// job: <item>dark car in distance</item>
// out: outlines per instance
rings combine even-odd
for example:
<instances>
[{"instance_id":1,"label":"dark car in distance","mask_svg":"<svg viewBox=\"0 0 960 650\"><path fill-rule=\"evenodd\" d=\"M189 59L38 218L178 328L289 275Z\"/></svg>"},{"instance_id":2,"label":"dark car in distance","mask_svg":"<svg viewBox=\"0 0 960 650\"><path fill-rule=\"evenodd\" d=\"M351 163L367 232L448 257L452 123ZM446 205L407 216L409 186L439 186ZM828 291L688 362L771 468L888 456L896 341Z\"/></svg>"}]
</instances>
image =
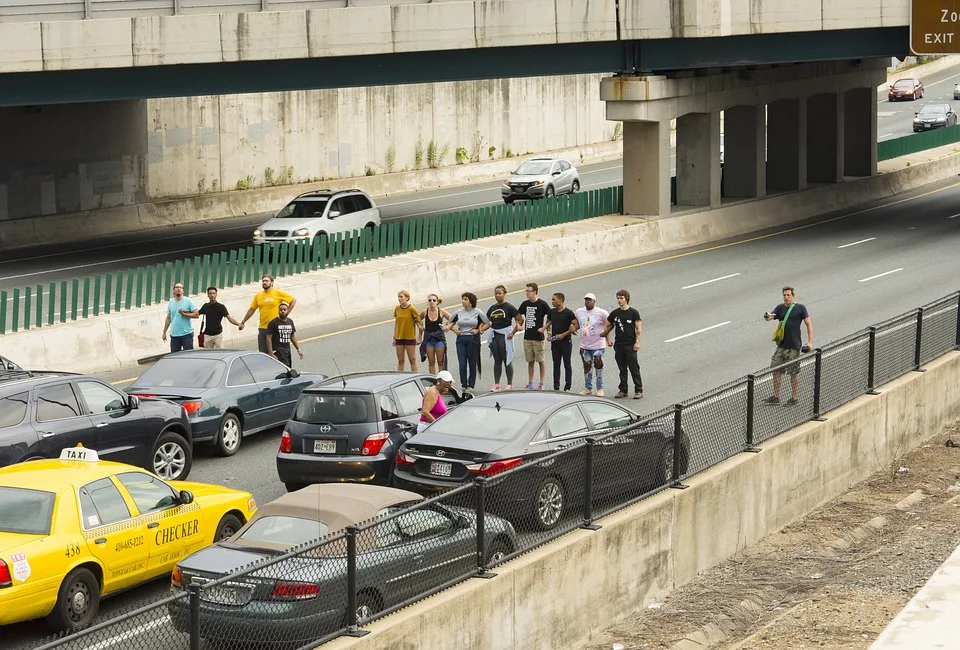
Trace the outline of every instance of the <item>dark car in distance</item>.
<instances>
[{"instance_id":1,"label":"dark car in distance","mask_svg":"<svg viewBox=\"0 0 960 650\"><path fill-rule=\"evenodd\" d=\"M918 132L953 126L957 126L957 115L953 110L951 104L941 103L924 105L915 115L913 122L913 131Z\"/></svg>"},{"instance_id":2,"label":"dark car in distance","mask_svg":"<svg viewBox=\"0 0 960 650\"><path fill-rule=\"evenodd\" d=\"M390 485L396 451L402 443L416 433L424 392L435 384L436 378L428 373L387 372L359 372L331 378L310 387L302 393L290 419L285 426L276 460L279 478L291 492L313 483L338 482L352 482ZM471 397L452 387L444 396L448 408L453 408Z\"/></svg>"},{"instance_id":3,"label":"dark car in distance","mask_svg":"<svg viewBox=\"0 0 960 650\"><path fill-rule=\"evenodd\" d=\"M95 377L67 372L0 370L0 466L41 458L58 458L63 449L81 445L95 449L103 459L142 467L167 480L186 480L192 465L192 436L190 423L182 406L163 399L143 399L123 393Z\"/></svg>"},{"instance_id":4,"label":"dark car in distance","mask_svg":"<svg viewBox=\"0 0 960 650\"><path fill-rule=\"evenodd\" d=\"M256 351L216 350L198 349L166 355L149 368L126 389L127 393L142 397L160 397L181 404L189 417L194 441L210 441L221 456L232 456L239 450L243 436L281 426L288 418L302 390L313 383L324 379L324 375L302 373L288 367L271 356Z\"/></svg>"},{"instance_id":5,"label":"dark car in distance","mask_svg":"<svg viewBox=\"0 0 960 650\"><path fill-rule=\"evenodd\" d=\"M588 437L603 438L594 448L594 496L600 500L629 493L639 494L666 484L672 476L674 450L672 426L633 425L641 419L637 414L610 400L561 392L513 391L482 395L448 413L401 446L397 455L394 486L432 496L483 476L491 477L566 448L580 444ZM583 457L579 454L567 454L517 473L517 478L502 488L491 486L487 503L491 511L502 515L516 525L543 530L553 529L583 497ZM681 472L686 472L690 445L685 433L681 440Z\"/></svg>"}]
</instances>

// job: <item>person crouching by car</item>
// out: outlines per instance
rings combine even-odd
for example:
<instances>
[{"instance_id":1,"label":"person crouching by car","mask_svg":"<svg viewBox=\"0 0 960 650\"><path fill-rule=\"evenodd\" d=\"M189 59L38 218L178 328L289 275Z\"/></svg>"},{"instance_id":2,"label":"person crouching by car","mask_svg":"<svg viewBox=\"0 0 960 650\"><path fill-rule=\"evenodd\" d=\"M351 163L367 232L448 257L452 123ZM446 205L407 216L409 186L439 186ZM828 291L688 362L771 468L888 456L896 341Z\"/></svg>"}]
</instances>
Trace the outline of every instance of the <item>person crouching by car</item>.
<instances>
[{"instance_id":1,"label":"person crouching by car","mask_svg":"<svg viewBox=\"0 0 960 650\"><path fill-rule=\"evenodd\" d=\"M423 399L420 417L417 428L417 434L421 433L428 425L443 416L447 411L447 407L442 395L450 390L454 379L451 373L446 370L442 370L436 376L437 382L425 392Z\"/></svg>"},{"instance_id":2,"label":"person crouching by car","mask_svg":"<svg viewBox=\"0 0 960 650\"><path fill-rule=\"evenodd\" d=\"M288 317L289 303L281 302L278 309L278 317L274 319L268 324L266 337L267 353L276 358L287 366L292 368L291 344L295 347L301 360L304 358L295 334L296 328L292 319Z\"/></svg>"}]
</instances>

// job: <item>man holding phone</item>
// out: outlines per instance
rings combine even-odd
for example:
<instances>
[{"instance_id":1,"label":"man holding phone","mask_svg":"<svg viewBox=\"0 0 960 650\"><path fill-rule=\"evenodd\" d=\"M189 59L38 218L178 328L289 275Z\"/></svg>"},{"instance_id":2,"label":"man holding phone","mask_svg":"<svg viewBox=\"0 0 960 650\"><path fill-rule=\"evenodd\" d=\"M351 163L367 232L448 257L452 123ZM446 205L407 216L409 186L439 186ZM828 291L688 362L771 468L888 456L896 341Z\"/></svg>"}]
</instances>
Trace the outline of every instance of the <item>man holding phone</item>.
<instances>
[{"instance_id":1,"label":"man holding phone","mask_svg":"<svg viewBox=\"0 0 960 650\"><path fill-rule=\"evenodd\" d=\"M770 367L776 367L790 363L785 367L773 373L773 394L764 401L769 404L780 404L779 393L784 371L790 374L792 386L792 396L786 403L789 407L798 404L799 375L800 367L799 362L795 362L803 352L809 352L813 346L813 328L811 319L805 306L795 301L795 291L793 287L786 286L781 290L784 302L775 307L773 311L764 313L764 319L781 321L774 338L778 345L771 359ZM803 345L801 339L801 321L807 328L807 344Z\"/></svg>"}]
</instances>

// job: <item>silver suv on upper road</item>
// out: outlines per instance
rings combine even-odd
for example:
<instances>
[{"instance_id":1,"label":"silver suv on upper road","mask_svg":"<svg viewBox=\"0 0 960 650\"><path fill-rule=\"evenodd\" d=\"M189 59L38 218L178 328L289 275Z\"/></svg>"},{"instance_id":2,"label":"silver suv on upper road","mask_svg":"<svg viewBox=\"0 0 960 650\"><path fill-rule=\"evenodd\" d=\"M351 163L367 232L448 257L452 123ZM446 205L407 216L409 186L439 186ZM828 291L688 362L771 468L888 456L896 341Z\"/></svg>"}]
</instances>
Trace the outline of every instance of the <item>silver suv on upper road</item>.
<instances>
[{"instance_id":1,"label":"silver suv on upper road","mask_svg":"<svg viewBox=\"0 0 960 650\"><path fill-rule=\"evenodd\" d=\"M514 173L503 182L501 189L504 202L509 204L518 199L527 199L548 198L558 194L579 192L581 184L579 173L575 167L565 160L554 158L531 158L520 165Z\"/></svg>"},{"instance_id":2,"label":"silver suv on upper road","mask_svg":"<svg viewBox=\"0 0 960 650\"><path fill-rule=\"evenodd\" d=\"M340 190L319 190L299 195L279 211L277 215L256 229L253 234L253 243L259 245L308 238L312 239L321 234L349 233L356 230L372 229L381 224L380 210L368 194L358 189Z\"/></svg>"}]
</instances>

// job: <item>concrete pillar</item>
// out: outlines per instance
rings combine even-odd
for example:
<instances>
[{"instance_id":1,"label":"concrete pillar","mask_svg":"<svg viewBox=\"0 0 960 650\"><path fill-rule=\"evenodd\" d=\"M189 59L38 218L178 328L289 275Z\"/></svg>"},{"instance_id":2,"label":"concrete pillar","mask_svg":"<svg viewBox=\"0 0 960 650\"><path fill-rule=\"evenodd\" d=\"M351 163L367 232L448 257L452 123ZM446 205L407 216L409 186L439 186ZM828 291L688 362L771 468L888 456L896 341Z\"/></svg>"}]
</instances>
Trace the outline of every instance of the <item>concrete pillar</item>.
<instances>
[{"instance_id":1,"label":"concrete pillar","mask_svg":"<svg viewBox=\"0 0 960 650\"><path fill-rule=\"evenodd\" d=\"M865 87L852 89L846 92L844 98L844 176L871 176L877 174L877 111L878 95L874 88Z\"/></svg>"},{"instance_id":2,"label":"concrete pillar","mask_svg":"<svg viewBox=\"0 0 960 650\"><path fill-rule=\"evenodd\" d=\"M724 196L742 198L758 198L766 195L766 113L764 104L757 106L738 106L726 110L724 114L724 159L723 174Z\"/></svg>"},{"instance_id":3,"label":"concrete pillar","mask_svg":"<svg viewBox=\"0 0 960 650\"><path fill-rule=\"evenodd\" d=\"M623 197L624 213L633 215L665 216L670 214L670 121L623 121L623 173L624 189Z\"/></svg>"},{"instance_id":4,"label":"concrete pillar","mask_svg":"<svg viewBox=\"0 0 960 650\"><path fill-rule=\"evenodd\" d=\"M676 146L677 205L719 207L721 201L720 192L720 115L719 111L708 113L692 113L681 116L677 119Z\"/></svg>"},{"instance_id":5,"label":"concrete pillar","mask_svg":"<svg viewBox=\"0 0 960 650\"><path fill-rule=\"evenodd\" d=\"M807 105L804 98L797 99L785 99L772 102L767 106L767 193L802 190L807 186Z\"/></svg>"},{"instance_id":6,"label":"concrete pillar","mask_svg":"<svg viewBox=\"0 0 960 650\"><path fill-rule=\"evenodd\" d=\"M809 183L834 183L843 181L844 171L844 95L840 93L821 93L809 97L807 103L807 179Z\"/></svg>"}]
</instances>

